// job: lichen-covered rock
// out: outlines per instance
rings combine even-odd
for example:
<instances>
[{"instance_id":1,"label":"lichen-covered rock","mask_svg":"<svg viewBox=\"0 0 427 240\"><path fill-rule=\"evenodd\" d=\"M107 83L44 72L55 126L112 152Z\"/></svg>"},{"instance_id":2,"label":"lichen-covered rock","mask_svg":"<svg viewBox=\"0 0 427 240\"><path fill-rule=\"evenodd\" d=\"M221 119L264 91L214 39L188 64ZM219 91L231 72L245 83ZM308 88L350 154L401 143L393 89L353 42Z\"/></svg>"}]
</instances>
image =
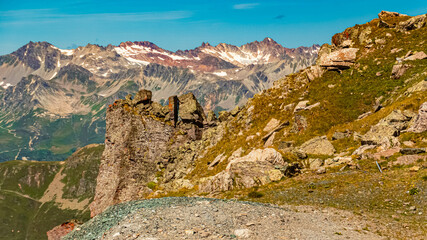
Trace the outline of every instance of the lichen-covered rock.
<instances>
[{"instance_id":1,"label":"lichen-covered rock","mask_svg":"<svg viewBox=\"0 0 427 240\"><path fill-rule=\"evenodd\" d=\"M371 27L367 27L365 28L361 31L361 32L359 36L359 41L361 44L365 44L363 43L368 42L370 34L372 33L372 29Z\"/></svg>"},{"instance_id":2,"label":"lichen-covered rock","mask_svg":"<svg viewBox=\"0 0 427 240\"><path fill-rule=\"evenodd\" d=\"M362 136L361 141L362 145L382 145L386 149L394 146L398 144L396 137L400 134L400 132L408 127L409 121L411 117L404 114L399 110L396 110L391 112L388 116L383 119L379 121L379 123L371 127L371 128L366 134Z\"/></svg>"},{"instance_id":3,"label":"lichen-covered rock","mask_svg":"<svg viewBox=\"0 0 427 240\"><path fill-rule=\"evenodd\" d=\"M195 96L191 93L188 93L179 97L178 96L179 102L179 117L185 122L191 122L196 123L199 125L203 125L203 122L206 118L204 111L200 104L198 102Z\"/></svg>"},{"instance_id":4,"label":"lichen-covered rock","mask_svg":"<svg viewBox=\"0 0 427 240\"><path fill-rule=\"evenodd\" d=\"M425 102L420 106L418 114L416 117L414 122L411 127L407 130L408 132L421 133L427 131L427 102Z\"/></svg>"},{"instance_id":5,"label":"lichen-covered rock","mask_svg":"<svg viewBox=\"0 0 427 240\"><path fill-rule=\"evenodd\" d=\"M299 148L307 154L320 155L332 155L335 153L335 149L331 143L327 140L326 136L321 136L323 137L316 137L304 143Z\"/></svg>"},{"instance_id":6,"label":"lichen-covered rock","mask_svg":"<svg viewBox=\"0 0 427 240\"><path fill-rule=\"evenodd\" d=\"M151 111L154 116L161 118L165 118L165 117L168 113L169 112L167 107L166 106L162 106L160 103L156 102L152 102L151 107L152 107Z\"/></svg>"},{"instance_id":7,"label":"lichen-covered rock","mask_svg":"<svg viewBox=\"0 0 427 240\"><path fill-rule=\"evenodd\" d=\"M55 227L47 232L47 234L48 240L61 240L63 236L64 236L71 232L75 227L79 225L76 221L69 221L71 222L66 222L60 225Z\"/></svg>"},{"instance_id":8,"label":"lichen-covered rock","mask_svg":"<svg viewBox=\"0 0 427 240\"><path fill-rule=\"evenodd\" d=\"M406 21L400 22L397 27L397 30L400 31L408 31L418 29L426 25L427 19L427 14L423 14L425 15L420 15L413 17L412 17Z\"/></svg>"},{"instance_id":9,"label":"lichen-covered rock","mask_svg":"<svg viewBox=\"0 0 427 240\"><path fill-rule=\"evenodd\" d=\"M227 191L236 188L249 188L266 184L271 182L280 180L284 175L284 173L277 169L282 167L284 170L287 165L281 154L272 148L267 148L265 149L259 149L251 151L248 155L231 160L228 164L225 170L214 176L210 177L200 184L199 190L202 192Z\"/></svg>"}]
</instances>

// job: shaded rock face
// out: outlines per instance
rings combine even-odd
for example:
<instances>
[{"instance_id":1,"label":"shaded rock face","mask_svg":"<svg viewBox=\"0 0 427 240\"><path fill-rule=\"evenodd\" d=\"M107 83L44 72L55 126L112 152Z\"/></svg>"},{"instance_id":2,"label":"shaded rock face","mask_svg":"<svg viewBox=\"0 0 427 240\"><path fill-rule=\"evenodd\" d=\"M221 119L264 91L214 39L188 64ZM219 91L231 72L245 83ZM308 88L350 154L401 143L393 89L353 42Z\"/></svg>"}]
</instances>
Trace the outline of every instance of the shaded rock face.
<instances>
[{"instance_id":1,"label":"shaded rock face","mask_svg":"<svg viewBox=\"0 0 427 240\"><path fill-rule=\"evenodd\" d=\"M93 216L103 211L108 206L148 195L150 191L146 184L152 179L157 170L157 162L162 161L161 156L166 150L168 146L167 144L174 131L173 127L161 122L155 120L149 117L139 116L127 111L123 108L119 107L114 107L107 110L107 129L105 145L105 149L101 161L100 169L97 181L97 186L94 200L91 206L91 212Z\"/></svg>"},{"instance_id":2,"label":"shaded rock face","mask_svg":"<svg viewBox=\"0 0 427 240\"><path fill-rule=\"evenodd\" d=\"M167 107L163 107L159 104L151 102L151 92L146 90L140 90L133 100L130 95L124 100L118 100L107 109L107 126L105 144L105 149L102 156L94 200L90 206L92 216L99 214L109 206L122 202L146 198L152 191L148 183L157 181L157 173L164 171L165 181L170 181L175 178L184 176L177 176L179 169L179 162L183 162L187 165L191 165L199 148L197 143L193 141L201 138L203 123L205 116L202 108L192 93L179 97L179 108L172 107L168 112ZM175 125L170 117L174 110L179 120Z\"/></svg>"},{"instance_id":3,"label":"shaded rock face","mask_svg":"<svg viewBox=\"0 0 427 240\"><path fill-rule=\"evenodd\" d=\"M248 155L238 158L232 159L228 164L225 170L212 177L207 178L200 186L200 190L203 192L226 191L236 188L249 188L267 184L273 181L278 181L285 176L285 170L288 165L284 160L281 154L272 148L267 148L265 149L258 149L251 151Z\"/></svg>"}]
</instances>

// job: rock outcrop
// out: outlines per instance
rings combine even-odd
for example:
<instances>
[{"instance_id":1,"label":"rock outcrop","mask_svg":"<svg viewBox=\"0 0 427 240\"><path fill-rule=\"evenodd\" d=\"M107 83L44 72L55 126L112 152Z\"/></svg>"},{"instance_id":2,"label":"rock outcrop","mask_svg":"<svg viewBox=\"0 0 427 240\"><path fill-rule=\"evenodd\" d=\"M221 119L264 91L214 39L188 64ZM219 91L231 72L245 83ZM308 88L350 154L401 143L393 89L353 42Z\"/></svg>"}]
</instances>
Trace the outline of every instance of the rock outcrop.
<instances>
[{"instance_id":1,"label":"rock outcrop","mask_svg":"<svg viewBox=\"0 0 427 240\"><path fill-rule=\"evenodd\" d=\"M413 17L404 22L400 22L396 27L398 31L408 31L418 29L426 25L427 19L427 14L423 14L425 15L421 15Z\"/></svg>"},{"instance_id":2,"label":"rock outcrop","mask_svg":"<svg viewBox=\"0 0 427 240\"><path fill-rule=\"evenodd\" d=\"M379 123L371 127L371 129L364 135L362 137L361 141L362 145L382 145L386 148L392 147L394 145L398 144L396 137L400 135L401 131L405 130L408 126L409 122L411 119L411 113L407 111L403 112L399 110L396 110L391 112L388 116L383 119L379 121Z\"/></svg>"},{"instance_id":3,"label":"rock outcrop","mask_svg":"<svg viewBox=\"0 0 427 240\"><path fill-rule=\"evenodd\" d=\"M356 53L360 50L357 48L344 48L334 51L333 51L327 55L323 56L320 59L320 66L324 67L328 70L339 70L351 68L349 67L354 64L356 57Z\"/></svg>"},{"instance_id":4,"label":"rock outcrop","mask_svg":"<svg viewBox=\"0 0 427 240\"><path fill-rule=\"evenodd\" d=\"M411 132L419 133L427 131L427 102L425 102L420 106L418 115L416 117L414 122L411 127L406 131Z\"/></svg>"},{"instance_id":5,"label":"rock outcrop","mask_svg":"<svg viewBox=\"0 0 427 240\"><path fill-rule=\"evenodd\" d=\"M118 100L107 109L107 129L104 152L102 156L94 200L91 205L91 215L95 216L111 205L127 201L146 198L151 192L163 170L165 181L170 181L177 176L177 169L168 169L169 164L176 168L176 164L186 158L186 154L191 155L190 160L185 163L190 165L194 158L194 154L199 150L193 141L201 139L203 124L205 117L203 110L192 93L177 97L170 97L169 106L164 107L157 103L151 101L151 91L141 90L136 94L133 100L130 95L124 100ZM168 174L173 170L173 174Z\"/></svg>"}]
</instances>

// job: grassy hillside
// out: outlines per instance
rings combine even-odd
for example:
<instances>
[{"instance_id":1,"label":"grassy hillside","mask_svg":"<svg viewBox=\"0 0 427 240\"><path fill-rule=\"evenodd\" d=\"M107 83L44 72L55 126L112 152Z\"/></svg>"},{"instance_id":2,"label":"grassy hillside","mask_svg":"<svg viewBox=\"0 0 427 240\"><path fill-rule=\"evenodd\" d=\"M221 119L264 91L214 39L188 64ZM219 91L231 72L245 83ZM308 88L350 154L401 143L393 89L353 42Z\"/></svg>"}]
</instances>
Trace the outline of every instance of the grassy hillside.
<instances>
[{"instance_id":1,"label":"grassy hillside","mask_svg":"<svg viewBox=\"0 0 427 240\"><path fill-rule=\"evenodd\" d=\"M66 221L73 219L84 222L90 218L90 213L86 205L91 202L93 197L100 158L104 149L104 145L90 145L78 150L64 162L15 161L11 161L0 163L0 214L2 217L0 219L0 239L47 239L46 232L56 226ZM55 192L56 187L64 186L57 192Z\"/></svg>"}]
</instances>

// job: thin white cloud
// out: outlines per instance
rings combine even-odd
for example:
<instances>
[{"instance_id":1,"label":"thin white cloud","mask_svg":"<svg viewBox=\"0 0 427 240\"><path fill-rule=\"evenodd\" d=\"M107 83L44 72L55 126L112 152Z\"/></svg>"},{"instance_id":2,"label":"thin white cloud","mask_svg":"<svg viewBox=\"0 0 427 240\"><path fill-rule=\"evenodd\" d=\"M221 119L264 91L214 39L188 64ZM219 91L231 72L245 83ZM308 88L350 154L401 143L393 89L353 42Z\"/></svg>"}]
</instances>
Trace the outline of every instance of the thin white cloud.
<instances>
[{"instance_id":1,"label":"thin white cloud","mask_svg":"<svg viewBox=\"0 0 427 240\"><path fill-rule=\"evenodd\" d=\"M233 5L233 8L239 10L252 9L259 5L259 3L246 3L242 4L237 4Z\"/></svg>"},{"instance_id":2,"label":"thin white cloud","mask_svg":"<svg viewBox=\"0 0 427 240\"><path fill-rule=\"evenodd\" d=\"M0 24L4 23L11 24L45 23L64 21L113 21L136 22L159 21L176 20L188 18L192 17L192 12L186 11L176 11L154 12L117 13L104 13L82 14L66 14L58 13L53 9L35 9L33 10L0 11Z\"/></svg>"}]
</instances>

